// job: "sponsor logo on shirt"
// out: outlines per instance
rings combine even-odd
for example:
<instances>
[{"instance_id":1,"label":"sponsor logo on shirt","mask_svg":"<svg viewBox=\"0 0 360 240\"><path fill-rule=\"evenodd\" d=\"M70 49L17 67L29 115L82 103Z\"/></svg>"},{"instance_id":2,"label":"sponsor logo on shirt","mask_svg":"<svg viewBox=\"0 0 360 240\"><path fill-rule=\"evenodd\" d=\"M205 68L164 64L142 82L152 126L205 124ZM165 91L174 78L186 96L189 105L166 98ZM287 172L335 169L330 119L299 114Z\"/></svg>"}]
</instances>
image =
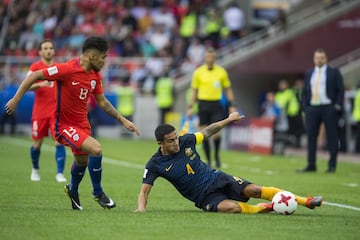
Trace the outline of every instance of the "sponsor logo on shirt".
<instances>
[{"instance_id":1,"label":"sponsor logo on shirt","mask_svg":"<svg viewBox=\"0 0 360 240\"><path fill-rule=\"evenodd\" d=\"M51 67L47 68L47 73L48 71L49 76L51 76L58 73L58 70L56 66Z\"/></svg>"}]
</instances>

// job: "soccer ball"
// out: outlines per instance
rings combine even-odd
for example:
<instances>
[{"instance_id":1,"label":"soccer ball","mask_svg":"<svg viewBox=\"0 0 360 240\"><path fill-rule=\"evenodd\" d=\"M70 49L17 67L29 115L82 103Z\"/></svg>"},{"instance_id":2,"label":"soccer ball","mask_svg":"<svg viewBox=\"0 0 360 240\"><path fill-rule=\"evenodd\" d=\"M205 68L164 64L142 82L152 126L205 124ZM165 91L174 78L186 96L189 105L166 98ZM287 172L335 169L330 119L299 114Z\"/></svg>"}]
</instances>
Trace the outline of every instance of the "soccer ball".
<instances>
[{"instance_id":1,"label":"soccer ball","mask_svg":"<svg viewBox=\"0 0 360 240\"><path fill-rule=\"evenodd\" d=\"M297 208L298 203L297 202L294 194L290 192L286 191L281 191L274 195L273 199L272 197L272 202L273 210L277 213L285 215L290 215L294 213Z\"/></svg>"}]
</instances>

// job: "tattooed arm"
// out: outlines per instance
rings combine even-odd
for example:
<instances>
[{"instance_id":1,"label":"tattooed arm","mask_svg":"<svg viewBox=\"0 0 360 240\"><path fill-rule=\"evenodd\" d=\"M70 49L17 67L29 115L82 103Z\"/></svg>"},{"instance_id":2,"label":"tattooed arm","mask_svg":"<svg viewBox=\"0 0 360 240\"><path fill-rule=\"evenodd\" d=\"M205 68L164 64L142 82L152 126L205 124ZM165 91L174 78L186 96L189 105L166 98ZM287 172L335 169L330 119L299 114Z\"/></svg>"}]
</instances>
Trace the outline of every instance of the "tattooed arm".
<instances>
[{"instance_id":1,"label":"tattooed arm","mask_svg":"<svg viewBox=\"0 0 360 240\"><path fill-rule=\"evenodd\" d=\"M206 139L207 139L218 132L227 125L233 122L239 122L240 120L241 119L245 117L246 116L241 115L237 112L232 112L234 113L229 114L229 116L225 119L211 124L202 130L201 132L203 135L205 140Z\"/></svg>"},{"instance_id":2,"label":"tattooed arm","mask_svg":"<svg viewBox=\"0 0 360 240\"><path fill-rule=\"evenodd\" d=\"M105 112L109 115L114 118L121 123L124 127L128 129L129 131L134 132L138 135L139 135L139 131L135 124L130 121L120 114L115 108L108 100L104 95L105 94L96 94L95 97L97 105Z\"/></svg>"}]
</instances>

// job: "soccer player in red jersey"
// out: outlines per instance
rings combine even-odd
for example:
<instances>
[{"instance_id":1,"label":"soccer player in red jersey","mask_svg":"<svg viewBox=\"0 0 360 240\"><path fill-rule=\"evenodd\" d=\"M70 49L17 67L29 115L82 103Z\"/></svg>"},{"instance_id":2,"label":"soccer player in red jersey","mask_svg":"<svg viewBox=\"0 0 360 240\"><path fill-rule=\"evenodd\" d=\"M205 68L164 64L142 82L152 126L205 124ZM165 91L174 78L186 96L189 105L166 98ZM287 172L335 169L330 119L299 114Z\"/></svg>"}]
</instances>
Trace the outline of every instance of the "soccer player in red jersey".
<instances>
[{"instance_id":1,"label":"soccer player in red jersey","mask_svg":"<svg viewBox=\"0 0 360 240\"><path fill-rule=\"evenodd\" d=\"M31 181L40 181L39 162L41 147L43 142L43 138L49 136L49 129L54 139L55 137L55 116L54 118L56 103L55 95L56 91L56 85L54 81L41 80L37 80L28 90L34 90L35 95L32 116L32 135L33 143L31 147L30 152L32 163ZM41 59L38 61L30 65L28 75L35 71L46 68L54 64L54 60L55 51L53 41L46 39L40 42L38 52ZM64 145L60 144L56 140L55 144L56 148L55 155L57 166L56 182L65 182L67 181L63 174L64 170L66 154Z\"/></svg>"},{"instance_id":2,"label":"soccer player in red jersey","mask_svg":"<svg viewBox=\"0 0 360 240\"><path fill-rule=\"evenodd\" d=\"M65 63L55 64L51 67L31 73L22 83L19 87L14 97L8 101L5 107L7 113L12 114L24 94L37 79L44 79L57 81L57 97L55 133L57 141L71 147L75 160L71 169L71 183L65 186L65 190L69 197L74 210L82 210L78 193L78 188L88 166L93 188L93 198L104 208L111 208L115 207L115 202L105 194L101 186L102 164L102 149L100 144L96 139L91 136L91 128L87 116L87 102L90 94L93 94L98 105L101 109L124 125L129 131L134 132L139 135L138 128L130 121L121 115L108 100L104 95L100 72L105 63L108 47L106 40L100 37L90 37L85 40L80 57L71 60Z\"/></svg>"}]
</instances>

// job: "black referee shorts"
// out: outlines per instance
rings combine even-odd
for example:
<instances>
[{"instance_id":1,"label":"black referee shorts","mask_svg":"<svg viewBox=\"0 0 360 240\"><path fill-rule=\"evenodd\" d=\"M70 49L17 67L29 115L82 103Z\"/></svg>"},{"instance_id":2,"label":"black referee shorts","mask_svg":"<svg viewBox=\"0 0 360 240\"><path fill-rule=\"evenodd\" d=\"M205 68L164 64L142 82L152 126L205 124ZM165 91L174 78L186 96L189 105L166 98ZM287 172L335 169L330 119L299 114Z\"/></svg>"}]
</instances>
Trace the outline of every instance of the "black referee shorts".
<instances>
[{"instance_id":1,"label":"black referee shorts","mask_svg":"<svg viewBox=\"0 0 360 240\"><path fill-rule=\"evenodd\" d=\"M225 111L224 107L222 106L220 101L209 101L199 100L198 103L198 107L199 125L208 125L215 122L222 120L226 118Z\"/></svg>"}]
</instances>

